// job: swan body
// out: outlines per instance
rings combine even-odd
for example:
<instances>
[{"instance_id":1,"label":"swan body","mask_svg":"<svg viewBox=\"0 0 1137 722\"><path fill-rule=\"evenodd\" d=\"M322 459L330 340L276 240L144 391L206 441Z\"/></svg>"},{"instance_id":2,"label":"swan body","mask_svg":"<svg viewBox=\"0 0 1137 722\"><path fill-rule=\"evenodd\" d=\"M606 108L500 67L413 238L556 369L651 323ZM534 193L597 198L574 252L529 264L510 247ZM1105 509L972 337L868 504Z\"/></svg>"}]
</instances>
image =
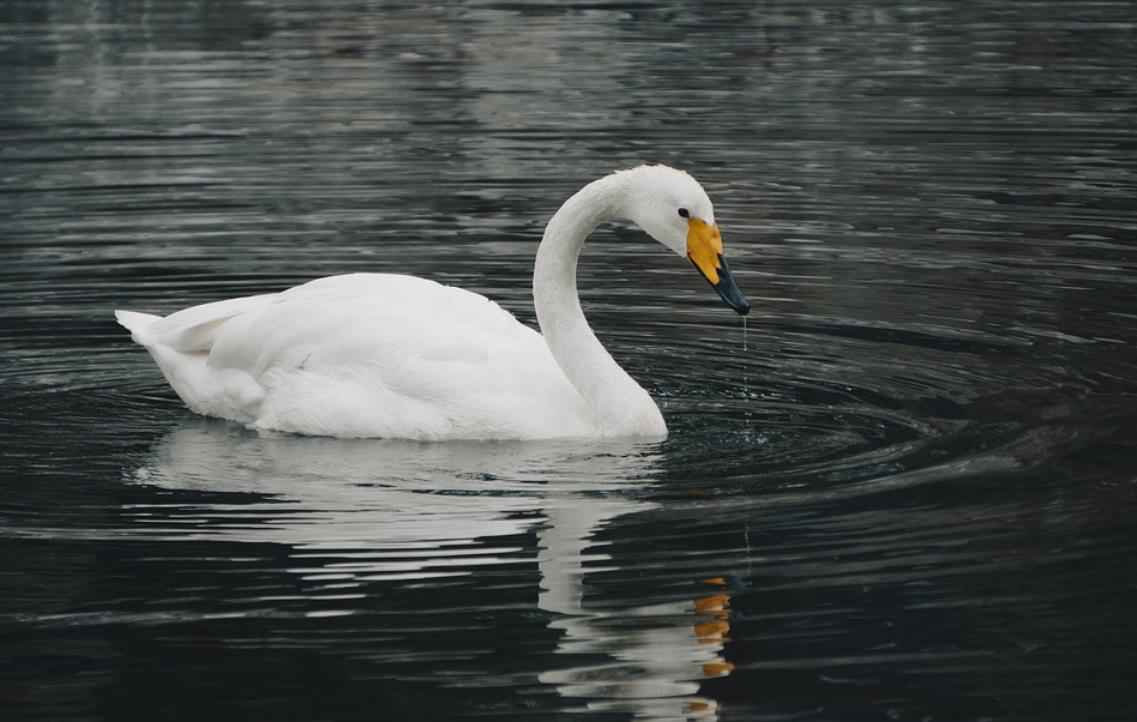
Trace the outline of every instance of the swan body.
<instances>
[{"instance_id":1,"label":"swan body","mask_svg":"<svg viewBox=\"0 0 1137 722\"><path fill-rule=\"evenodd\" d=\"M245 423L252 428L339 437L380 437L428 440L459 439L524 439L613 436L664 437L667 429L656 403L609 355L587 325L576 291L576 261L587 234L607 218L630 218L675 252L688 257L731 306L743 314L749 310L725 263L710 201L698 183L685 173L663 166L643 166L594 181L567 201L549 223L536 258L533 296L543 335L523 325L491 300L473 292L406 275L361 273L323 278L280 292L197 305L164 317L118 310L115 318L147 349L176 393L192 411Z\"/></svg>"},{"instance_id":2,"label":"swan body","mask_svg":"<svg viewBox=\"0 0 1137 722\"><path fill-rule=\"evenodd\" d=\"M319 279L282 292L192 307L163 318L119 311L117 315L139 344L147 347L175 391L192 411L246 423L259 428L339 437L454 438L540 438L596 435L598 430L586 403L560 370L539 333L523 325L493 302L473 292L406 275L354 274Z\"/></svg>"}]
</instances>

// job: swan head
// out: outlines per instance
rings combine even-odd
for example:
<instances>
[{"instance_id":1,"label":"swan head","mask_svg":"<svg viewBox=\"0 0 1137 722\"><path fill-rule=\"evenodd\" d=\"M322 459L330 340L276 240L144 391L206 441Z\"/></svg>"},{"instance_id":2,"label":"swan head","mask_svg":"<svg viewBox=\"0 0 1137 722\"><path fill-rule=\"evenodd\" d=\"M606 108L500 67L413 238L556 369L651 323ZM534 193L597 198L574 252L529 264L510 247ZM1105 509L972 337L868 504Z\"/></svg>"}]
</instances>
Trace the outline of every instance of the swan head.
<instances>
[{"instance_id":1,"label":"swan head","mask_svg":"<svg viewBox=\"0 0 1137 722\"><path fill-rule=\"evenodd\" d=\"M738 287L723 254L723 246L721 234L715 222L713 205L701 185L687 173L664 165L646 165L616 174L624 177L627 200L624 210L627 216L658 242L690 261L719 294L726 304L741 315L749 314L750 305Z\"/></svg>"}]
</instances>

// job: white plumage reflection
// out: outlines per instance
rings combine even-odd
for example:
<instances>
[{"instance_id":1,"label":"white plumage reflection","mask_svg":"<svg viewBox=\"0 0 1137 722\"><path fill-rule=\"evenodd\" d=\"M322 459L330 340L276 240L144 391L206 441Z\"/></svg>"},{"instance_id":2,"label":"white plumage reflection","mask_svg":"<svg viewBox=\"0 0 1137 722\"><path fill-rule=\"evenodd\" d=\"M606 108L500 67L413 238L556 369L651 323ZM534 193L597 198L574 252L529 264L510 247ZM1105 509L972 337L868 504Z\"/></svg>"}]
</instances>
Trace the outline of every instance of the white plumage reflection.
<instances>
[{"instance_id":1,"label":"white plumage reflection","mask_svg":"<svg viewBox=\"0 0 1137 722\"><path fill-rule=\"evenodd\" d=\"M535 534L538 578L529 592L558 639L551 654L534 654L541 668L509 669L507 674L530 674L545 688L555 690L569 708L628 714L654 722L718 719L718 703L699 692L705 680L730 674L734 667L725 658L731 598L719 580L691 576L691 568L669 572L657 566L647 577L598 534L621 519L660 508L643 494L658 483L663 461L658 444L631 440L600 440L584 449L572 441L425 443L401 440L368 441L261 434L205 419L190 419L163 438L128 476L130 482L167 490L202 494L195 504L179 497L176 523L168 524L170 499L160 497L155 506L133 505L123 513L149 541L206 541L283 546L290 557L289 571L302 579L310 616L360 616L363 630L400 620L374 616L370 597L380 598L391 589L421 590L421 614L437 607L439 618L415 633L414 626L398 630L409 656L421 655L422 635L451 637L457 645L472 643L463 627L447 628L443 617L456 601L432 589L452 590L461 578L501 580L502 571L530 567L534 555L517 540ZM590 576L653 578L651 586L628 591L587 583ZM459 667L453 680L441 674L437 683L471 684L470 671ZM494 673L487 670L474 677L492 686ZM389 645L385 652L395 658L401 648Z\"/></svg>"}]
</instances>

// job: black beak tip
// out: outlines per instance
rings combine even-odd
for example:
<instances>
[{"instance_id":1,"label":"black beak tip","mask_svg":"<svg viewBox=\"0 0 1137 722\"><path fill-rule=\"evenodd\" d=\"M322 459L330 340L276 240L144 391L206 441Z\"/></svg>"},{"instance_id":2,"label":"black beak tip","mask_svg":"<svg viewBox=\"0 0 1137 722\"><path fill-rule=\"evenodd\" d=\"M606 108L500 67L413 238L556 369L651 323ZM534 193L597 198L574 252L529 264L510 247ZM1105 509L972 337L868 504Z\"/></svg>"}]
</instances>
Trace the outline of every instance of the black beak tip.
<instances>
[{"instance_id":1,"label":"black beak tip","mask_svg":"<svg viewBox=\"0 0 1137 722\"><path fill-rule=\"evenodd\" d=\"M711 284L725 304L740 315L745 316L750 313L751 305L738 287L725 259L720 255L718 259L718 277L714 282L704 274L703 275Z\"/></svg>"},{"instance_id":2,"label":"black beak tip","mask_svg":"<svg viewBox=\"0 0 1137 722\"><path fill-rule=\"evenodd\" d=\"M721 282L714 285L715 290L718 292L725 304L740 315L744 316L748 315L751 309L751 305L747 299L736 285L732 276L727 272L723 272Z\"/></svg>"}]
</instances>

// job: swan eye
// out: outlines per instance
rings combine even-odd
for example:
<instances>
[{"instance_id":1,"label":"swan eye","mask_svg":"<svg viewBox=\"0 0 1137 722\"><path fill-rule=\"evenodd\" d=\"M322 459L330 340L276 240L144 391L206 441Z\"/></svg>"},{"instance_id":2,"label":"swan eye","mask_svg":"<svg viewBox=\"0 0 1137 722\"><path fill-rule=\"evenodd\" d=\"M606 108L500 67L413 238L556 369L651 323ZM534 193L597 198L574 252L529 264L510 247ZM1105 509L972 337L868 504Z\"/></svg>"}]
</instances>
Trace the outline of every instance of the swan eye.
<instances>
[{"instance_id":1,"label":"swan eye","mask_svg":"<svg viewBox=\"0 0 1137 722\"><path fill-rule=\"evenodd\" d=\"M682 218L687 218L689 217L689 213L687 209L685 208L679 208L678 211L679 216L684 217Z\"/></svg>"}]
</instances>

